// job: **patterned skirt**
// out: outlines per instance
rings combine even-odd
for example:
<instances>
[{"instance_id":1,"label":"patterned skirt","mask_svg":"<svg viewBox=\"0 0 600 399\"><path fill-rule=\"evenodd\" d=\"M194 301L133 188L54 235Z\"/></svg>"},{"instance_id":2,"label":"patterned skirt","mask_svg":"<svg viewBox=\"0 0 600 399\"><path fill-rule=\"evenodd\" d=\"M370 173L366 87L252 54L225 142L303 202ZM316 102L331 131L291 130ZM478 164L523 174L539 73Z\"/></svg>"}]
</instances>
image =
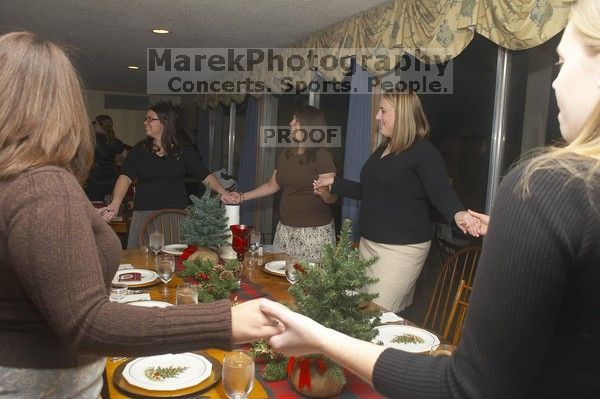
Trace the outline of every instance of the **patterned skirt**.
<instances>
[{"instance_id":1,"label":"patterned skirt","mask_svg":"<svg viewBox=\"0 0 600 399\"><path fill-rule=\"evenodd\" d=\"M275 234L273 244L281 249L287 254L297 259L302 261L318 263L321 259L323 252L323 245L328 244L335 246L335 229L333 219L327 224L322 226L312 227L293 227L278 223Z\"/></svg>"},{"instance_id":2,"label":"patterned skirt","mask_svg":"<svg viewBox=\"0 0 600 399\"><path fill-rule=\"evenodd\" d=\"M0 399L16 399L45 398L50 399L94 399L99 398L103 383L102 376L106 363L106 358L102 358L96 362L83 366L65 369L40 369L0 367Z\"/></svg>"}]
</instances>

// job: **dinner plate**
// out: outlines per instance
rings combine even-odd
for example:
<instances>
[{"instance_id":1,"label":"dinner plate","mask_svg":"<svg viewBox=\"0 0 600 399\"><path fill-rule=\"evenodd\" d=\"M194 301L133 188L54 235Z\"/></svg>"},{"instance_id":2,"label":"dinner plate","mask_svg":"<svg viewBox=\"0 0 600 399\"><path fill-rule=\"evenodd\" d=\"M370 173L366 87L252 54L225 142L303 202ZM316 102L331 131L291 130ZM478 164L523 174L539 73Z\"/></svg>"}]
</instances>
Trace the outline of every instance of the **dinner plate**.
<instances>
[{"instance_id":1,"label":"dinner plate","mask_svg":"<svg viewBox=\"0 0 600 399\"><path fill-rule=\"evenodd\" d=\"M212 367L212 363L203 356L193 353L168 354L137 358L128 363L123 372L123 378L130 384L147 390L172 391L186 388L197 385L206 379L211 375ZM159 372L159 368L166 369L170 372L171 376L165 376L165 371Z\"/></svg>"},{"instance_id":2,"label":"dinner plate","mask_svg":"<svg viewBox=\"0 0 600 399\"><path fill-rule=\"evenodd\" d=\"M178 256L183 254L184 250L188 248L188 244L170 244L162 247L161 251L168 254L176 255Z\"/></svg>"},{"instance_id":3,"label":"dinner plate","mask_svg":"<svg viewBox=\"0 0 600 399\"><path fill-rule=\"evenodd\" d=\"M285 277L285 269L286 261L284 260L275 260L277 261L272 261L265 264L264 269L266 272L272 274Z\"/></svg>"},{"instance_id":4,"label":"dinner plate","mask_svg":"<svg viewBox=\"0 0 600 399\"><path fill-rule=\"evenodd\" d=\"M204 392L214 387L221 380L222 365L218 360L204 352L197 352L212 364L210 375L198 384L186 388L175 390L154 390L146 389L130 384L124 377L123 373L128 364L138 360L134 359L128 360L119 365L115 370L112 377L113 383L119 392L124 394L128 397L153 398L176 398L187 397Z\"/></svg>"},{"instance_id":5,"label":"dinner plate","mask_svg":"<svg viewBox=\"0 0 600 399\"><path fill-rule=\"evenodd\" d=\"M374 328L379 332L372 342L376 343L383 342L384 346L402 350L408 352L419 353L428 352L434 345L438 345L440 342L437 336L429 331L412 326L406 325L385 325ZM394 338L403 334L411 334L419 338L424 342L414 343L405 343L393 342Z\"/></svg>"},{"instance_id":6,"label":"dinner plate","mask_svg":"<svg viewBox=\"0 0 600 399\"><path fill-rule=\"evenodd\" d=\"M152 270L142 269L134 269L128 269L118 270L115 275L112 282L118 284L122 284L126 285L130 287L140 287L152 285L157 283L158 278L158 274ZM119 276L123 274L132 273L136 272L141 274L141 281L119 281Z\"/></svg>"},{"instance_id":7,"label":"dinner plate","mask_svg":"<svg viewBox=\"0 0 600 399\"><path fill-rule=\"evenodd\" d=\"M164 308L169 307L174 305L172 304L167 302L150 300L142 300L140 301L128 302L129 305L137 306L142 307L153 307Z\"/></svg>"}]
</instances>

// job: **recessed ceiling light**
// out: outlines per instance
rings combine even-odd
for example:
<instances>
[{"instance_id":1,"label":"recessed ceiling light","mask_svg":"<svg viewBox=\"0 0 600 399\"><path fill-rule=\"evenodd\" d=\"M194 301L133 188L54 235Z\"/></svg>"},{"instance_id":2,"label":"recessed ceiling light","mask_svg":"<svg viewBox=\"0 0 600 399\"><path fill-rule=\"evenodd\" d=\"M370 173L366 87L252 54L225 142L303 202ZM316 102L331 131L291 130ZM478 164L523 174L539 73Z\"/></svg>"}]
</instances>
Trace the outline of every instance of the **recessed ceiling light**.
<instances>
[{"instance_id":1,"label":"recessed ceiling light","mask_svg":"<svg viewBox=\"0 0 600 399\"><path fill-rule=\"evenodd\" d=\"M169 34L170 32L169 30L157 28L158 29L153 29L152 32L158 34Z\"/></svg>"},{"instance_id":2,"label":"recessed ceiling light","mask_svg":"<svg viewBox=\"0 0 600 399\"><path fill-rule=\"evenodd\" d=\"M129 69L136 70L138 70L141 68L138 66L134 65L130 65L126 67Z\"/></svg>"}]
</instances>

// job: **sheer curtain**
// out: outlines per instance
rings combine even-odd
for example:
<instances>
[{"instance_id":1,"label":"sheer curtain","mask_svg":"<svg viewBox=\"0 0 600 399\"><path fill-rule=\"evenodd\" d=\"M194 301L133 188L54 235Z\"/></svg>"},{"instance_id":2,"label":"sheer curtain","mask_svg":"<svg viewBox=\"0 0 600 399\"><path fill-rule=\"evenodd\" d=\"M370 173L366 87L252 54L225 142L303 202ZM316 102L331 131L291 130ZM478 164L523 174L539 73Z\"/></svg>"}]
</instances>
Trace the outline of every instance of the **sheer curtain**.
<instances>
[{"instance_id":1,"label":"sheer curtain","mask_svg":"<svg viewBox=\"0 0 600 399\"><path fill-rule=\"evenodd\" d=\"M344 158L345 160L344 165L343 176L347 179L356 181L360 181L360 171L370 154L370 149L371 145L370 140L372 105L372 96L368 94L352 94L349 100L348 118ZM342 220L349 219L352 221L352 240L357 241L360 236L358 221L359 221L359 215L360 201L343 197L342 208ZM368 79L371 75L354 62L354 68L355 72L351 79L352 92L367 92Z\"/></svg>"}]
</instances>

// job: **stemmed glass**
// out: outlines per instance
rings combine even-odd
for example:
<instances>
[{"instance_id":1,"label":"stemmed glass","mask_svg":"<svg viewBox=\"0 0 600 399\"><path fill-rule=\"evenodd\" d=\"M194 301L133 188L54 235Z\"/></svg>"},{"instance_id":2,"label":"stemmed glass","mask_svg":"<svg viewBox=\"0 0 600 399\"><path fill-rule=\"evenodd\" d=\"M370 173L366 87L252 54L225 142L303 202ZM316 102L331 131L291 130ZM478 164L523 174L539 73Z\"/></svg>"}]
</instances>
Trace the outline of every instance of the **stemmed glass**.
<instances>
[{"instance_id":1,"label":"stemmed glass","mask_svg":"<svg viewBox=\"0 0 600 399\"><path fill-rule=\"evenodd\" d=\"M234 351L224 356L222 372L222 379L225 392L229 399L246 399L253 388L255 369L254 359L241 351Z\"/></svg>"},{"instance_id":2,"label":"stemmed glass","mask_svg":"<svg viewBox=\"0 0 600 399\"><path fill-rule=\"evenodd\" d=\"M162 233L154 232L149 235L149 244L156 257L164 245L164 236Z\"/></svg>"},{"instance_id":3,"label":"stemmed glass","mask_svg":"<svg viewBox=\"0 0 600 399\"><path fill-rule=\"evenodd\" d=\"M250 234L249 243L250 241L250 249L249 247L250 255L250 264L254 263L254 261L257 255L258 250L262 241L262 237L261 233L255 230L253 230Z\"/></svg>"},{"instance_id":4,"label":"stemmed glass","mask_svg":"<svg viewBox=\"0 0 600 399\"><path fill-rule=\"evenodd\" d=\"M237 253L237 257L238 261L243 262L245 253L249 248L249 236L254 227L245 225L231 225L230 227L232 234L232 249Z\"/></svg>"},{"instance_id":5,"label":"stemmed glass","mask_svg":"<svg viewBox=\"0 0 600 399\"><path fill-rule=\"evenodd\" d=\"M174 255L168 254L158 254L156 258L156 269L160 279L163 281L164 285L162 292L163 296L167 296L169 292L168 283L173 277L175 270L175 259Z\"/></svg>"},{"instance_id":6,"label":"stemmed glass","mask_svg":"<svg viewBox=\"0 0 600 399\"><path fill-rule=\"evenodd\" d=\"M286 260L285 265L285 274L286 278L291 285L295 284L298 280L298 274L301 272L298 270L300 267L300 262L296 259L291 258L293 259L290 259Z\"/></svg>"}]
</instances>

